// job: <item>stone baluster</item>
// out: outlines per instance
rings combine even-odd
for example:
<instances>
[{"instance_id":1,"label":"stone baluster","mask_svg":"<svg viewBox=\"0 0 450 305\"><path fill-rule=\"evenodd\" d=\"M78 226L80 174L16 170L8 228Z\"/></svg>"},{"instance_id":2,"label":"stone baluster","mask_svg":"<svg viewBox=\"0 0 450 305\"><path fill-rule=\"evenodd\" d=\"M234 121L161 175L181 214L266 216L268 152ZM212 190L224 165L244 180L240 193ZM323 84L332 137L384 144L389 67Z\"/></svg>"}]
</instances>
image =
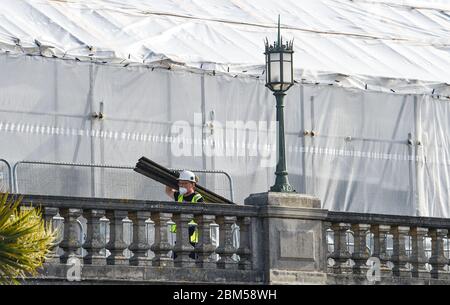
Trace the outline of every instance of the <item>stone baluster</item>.
<instances>
[{"instance_id":1,"label":"stone baluster","mask_svg":"<svg viewBox=\"0 0 450 305\"><path fill-rule=\"evenodd\" d=\"M336 274L345 273L351 273L352 271L348 262L351 257L347 247L346 239L346 235L351 225L347 223L334 223L330 226L334 233L334 251L328 256L334 260L334 264L331 269L333 273L338 273Z\"/></svg>"},{"instance_id":2,"label":"stone baluster","mask_svg":"<svg viewBox=\"0 0 450 305\"><path fill-rule=\"evenodd\" d=\"M332 224L332 223L328 221L324 221L322 222L323 228L322 226L323 231L322 234L324 237L324 244L326 251L325 251L327 259L329 259L332 251L331 252L329 248L328 237L331 232L330 232Z\"/></svg>"},{"instance_id":3,"label":"stone baluster","mask_svg":"<svg viewBox=\"0 0 450 305\"><path fill-rule=\"evenodd\" d=\"M176 243L174 249L176 256L174 260L174 267L195 267L195 259L189 256L194 252L194 247L190 244L189 229L189 222L193 219L194 215L192 214L174 214L173 220L176 224L177 228L176 235Z\"/></svg>"},{"instance_id":4,"label":"stone baluster","mask_svg":"<svg viewBox=\"0 0 450 305\"><path fill-rule=\"evenodd\" d=\"M102 249L105 248L106 244L105 236L101 233L101 223L100 219L105 216L105 210L88 209L83 212L83 216L87 219L87 237L83 247L88 253L84 258L84 264L102 265L106 265L106 257L101 252Z\"/></svg>"},{"instance_id":5,"label":"stone baluster","mask_svg":"<svg viewBox=\"0 0 450 305\"><path fill-rule=\"evenodd\" d=\"M239 255L240 259L238 266L241 270L252 270L251 254L252 256L251 247L251 233L250 229L251 219L250 217L237 217L237 223L240 229L240 244L238 249L236 253Z\"/></svg>"},{"instance_id":6,"label":"stone baluster","mask_svg":"<svg viewBox=\"0 0 450 305\"><path fill-rule=\"evenodd\" d=\"M64 219L64 237L61 243L60 242L60 247L64 250L64 254L61 257L61 263L66 264L70 258L74 257L75 258L80 259L80 254L79 256L76 252L81 246L80 238L79 234L81 233L77 220L82 214L82 210L73 208L60 208L60 214Z\"/></svg>"},{"instance_id":7,"label":"stone baluster","mask_svg":"<svg viewBox=\"0 0 450 305\"><path fill-rule=\"evenodd\" d=\"M406 240L409 236L410 227L405 226L393 226L391 229L391 234L393 234L393 250L392 261L394 265L393 270L393 276L399 276L404 278L407 277L411 277L411 272L407 265L409 261L409 257L407 256L406 249Z\"/></svg>"},{"instance_id":8,"label":"stone baluster","mask_svg":"<svg viewBox=\"0 0 450 305\"><path fill-rule=\"evenodd\" d=\"M151 265L151 260L146 254L150 247L147 240L146 221L150 216L150 212L144 211L136 211L129 214L133 224L133 241L129 248L134 254L130 259L130 265L142 266Z\"/></svg>"},{"instance_id":9,"label":"stone baluster","mask_svg":"<svg viewBox=\"0 0 450 305\"><path fill-rule=\"evenodd\" d=\"M56 208L46 207L43 210L44 222L45 220L46 227L48 227L53 230L58 230L56 229L53 221L53 217L57 215L60 209ZM58 246L58 240L56 240L53 245L46 257L46 262L51 263L56 263L60 261L59 255L57 254ZM56 232L59 234L55 237L58 239L60 232Z\"/></svg>"},{"instance_id":10,"label":"stone baluster","mask_svg":"<svg viewBox=\"0 0 450 305\"><path fill-rule=\"evenodd\" d=\"M194 219L198 225L199 235L199 243L195 247L195 251L197 254L196 266L200 268L216 268L216 263L210 256L214 251L216 247L212 244L211 235L211 225L215 220L215 215L199 215Z\"/></svg>"},{"instance_id":11,"label":"stone baluster","mask_svg":"<svg viewBox=\"0 0 450 305\"><path fill-rule=\"evenodd\" d=\"M410 233L412 237L412 254L410 260L412 267L412 273L413 277L425 278L430 278L430 274L427 270L425 266L428 260L425 254L425 246L424 248L425 237L428 232L428 228L417 227L411 228Z\"/></svg>"},{"instance_id":12,"label":"stone baluster","mask_svg":"<svg viewBox=\"0 0 450 305\"><path fill-rule=\"evenodd\" d=\"M352 224L351 227L354 234L354 251L351 257L355 263L353 269L353 273L358 274L366 274L368 267L366 263L369 257L369 252L367 248L366 235L370 228L370 224Z\"/></svg>"},{"instance_id":13,"label":"stone baluster","mask_svg":"<svg viewBox=\"0 0 450 305\"><path fill-rule=\"evenodd\" d=\"M390 258L387 253L387 235L390 231L390 226L386 225L372 224L371 227L371 231L374 235L374 252L372 256L379 258L381 264L380 268L381 272L387 273L391 273L393 271L388 266L388 262ZM389 276L388 274L384 276Z\"/></svg>"},{"instance_id":14,"label":"stone baluster","mask_svg":"<svg viewBox=\"0 0 450 305\"><path fill-rule=\"evenodd\" d=\"M155 240L154 222L153 222L150 218L145 221L146 227L145 227L147 238L147 243L149 244L149 248L146 253L147 253L147 257L151 258L150 259L150 264L152 264L152 258L154 257L154 253L151 250L151 245L153 245Z\"/></svg>"},{"instance_id":15,"label":"stone baluster","mask_svg":"<svg viewBox=\"0 0 450 305\"><path fill-rule=\"evenodd\" d=\"M120 210L107 210L106 215L110 222L110 238L106 248L110 251L111 255L107 257L107 265L128 265L128 260L123 253L127 246L123 239L123 219L128 216L128 212Z\"/></svg>"},{"instance_id":16,"label":"stone baluster","mask_svg":"<svg viewBox=\"0 0 450 305\"><path fill-rule=\"evenodd\" d=\"M232 257L236 250L233 245L233 230L232 226L236 221L236 216L217 216L217 223L219 226L219 247L216 249L216 253L220 255L220 259L217 263L217 267L221 269L238 269L238 264Z\"/></svg>"},{"instance_id":17,"label":"stone baluster","mask_svg":"<svg viewBox=\"0 0 450 305\"><path fill-rule=\"evenodd\" d=\"M447 248L448 246L447 251L448 251L447 254L447 258L446 256L447 260L448 269L450 272L450 257L449 252L450 252L449 250L450 246L450 230L448 230L447 239Z\"/></svg>"},{"instance_id":18,"label":"stone baluster","mask_svg":"<svg viewBox=\"0 0 450 305\"><path fill-rule=\"evenodd\" d=\"M152 265L160 267L174 267L173 260L170 256L169 258L169 253L173 248L169 242L168 235L167 223L171 220L173 214L169 213L164 213L158 212L154 213L151 213L151 219L154 223L155 236L155 240L154 244L149 248L153 251L155 255L152 260Z\"/></svg>"},{"instance_id":19,"label":"stone baluster","mask_svg":"<svg viewBox=\"0 0 450 305\"><path fill-rule=\"evenodd\" d=\"M432 254L429 261L432 267L431 274L431 278L440 279L448 279L449 273L443 268L447 264L447 260L444 255L444 243L443 239L447 236L449 230L445 229L439 229L433 228L429 230L429 236L431 237L432 249Z\"/></svg>"}]
</instances>

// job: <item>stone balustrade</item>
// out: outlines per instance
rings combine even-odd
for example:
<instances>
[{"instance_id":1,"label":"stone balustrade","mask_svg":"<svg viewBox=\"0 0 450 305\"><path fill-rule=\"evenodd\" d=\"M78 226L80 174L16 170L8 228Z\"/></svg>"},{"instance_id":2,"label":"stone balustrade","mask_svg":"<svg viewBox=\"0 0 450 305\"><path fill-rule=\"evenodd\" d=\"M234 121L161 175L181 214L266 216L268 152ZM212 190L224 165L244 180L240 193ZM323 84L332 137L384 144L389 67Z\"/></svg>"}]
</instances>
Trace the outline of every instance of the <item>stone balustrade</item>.
<instances>
[{"instance_id":1,"label":"stone balustrade","mask_svg":"<svg viewBox=\"0 0 450 305\"><path fill-rule=\"evenodd\" d=\"M58 252L56 247L50 253L39 276L27 279L26 283L57 283L75 281L82 283L155 283L304 284L417 284L450 283L448 231L450 227L450 220L446 219L334 212L321 209L319 200L307 195L274 193L251 194L242 205L211 204L183 205L172 202L159 202L128 200L42 196L24 196L23 205L42 206L45 222L52 222L58 214L64 221ZM188 222L195 219L199 235L199 242L193 247L189 241L189 229ZM127 244L124 237L124 222L131 222L132 228L132 240ZM211 226L219 227L218 246L212 243ZM171 242L170 225L173 221L177 226L176 243ZM79 220L82 216L85 220L85 238L81 241ZM105 222L109 227L109 241L101 229ZM239 242L237 248L233 229L238 226ZM148 236L148 223L153 226L152 237ZM78 273L74 270L77 259L80 263ZM127 250L132 255L124 255Z\"/></svg>"},{"instance_id":2,"label":"stone balustrade","mask_svg":"<svg viewBox=\"0 0 450 305\"><path fill-rule=\"evenodd\" d=\"M332 245L333 251L329 251L328 283L349 284L372 284L376 283L393 284L428 284L433 283L450 284L449 259L443 251L449 252L448 233L450 226L450 219L367 214L335 212L328 212L327 220L329 224L328 229L332 236ZM427 244L430 246L427 256ZM391 247L387 244L390 239ZM351 254L349 248L353 249Z\"/></svg>"},{"instance_id":3,"label":"stone balustrade","mask_svg":"<svg viewBox=\"0 0 450 305\"><path fill-rule=\"evenodd\" d=\"M262 282L262 273L253 269L250 221L257 215L256 208L249 206L232 206L225 204L210 204L182 205L172 202L158 202L59 197L45 196L24 196L23 205L43 206L45 221L50 222L57 213L64 219L63 239L58 245L64 252L59 257L53 249L39 280L55 281L62 280L70 270L71 258L79 259L82 265L81 280L88 282L113 282L130 280L136 282L218 282L235 283ZM193 247L189 241L188 224L193 218L196 222L200 241ZM127 216L132 222L132 243L128 246L124 240L124 220ZM211 239L210 228L213 223L219 225L219 247L214 246ZM80 243L80 227L78 220L82 215L86 220L87 226L85 243ZM109 242L106 241L100 225L102 217L107 217L109 226ZM147 237L146 223L149 219L154 225L154 243L150 244ZM175 246L169 242L170 224L172 220L177 226ZM240 229L239 248L234 247L232 225L238 225ZM129 259L123 254L126 249L133 253ZM79 254L82 247L88 253L83 257ZM148 249L155 254L151 259L148 255ZM105 256L104 248L110 252L109 256ZM219 259L214 259L213 254L219 254ZM171 252L176 253L175 259Z\"/></svg>"}]
</instances>

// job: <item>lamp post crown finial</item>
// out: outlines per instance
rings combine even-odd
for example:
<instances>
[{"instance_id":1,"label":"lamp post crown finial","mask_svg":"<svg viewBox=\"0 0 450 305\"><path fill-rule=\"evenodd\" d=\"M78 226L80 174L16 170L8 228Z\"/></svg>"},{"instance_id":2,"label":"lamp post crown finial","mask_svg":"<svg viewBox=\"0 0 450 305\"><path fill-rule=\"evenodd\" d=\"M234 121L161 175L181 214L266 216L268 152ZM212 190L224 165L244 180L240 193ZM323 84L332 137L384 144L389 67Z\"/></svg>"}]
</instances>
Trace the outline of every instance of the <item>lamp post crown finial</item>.
<instances>
[{"instance_id":1,"label":"lamp post crown finial","mask_svg":"<svg viewBox=\"0 0 450 305\"><path fill-rule=\"evenodd\" d=\"M281 34L281 30L280 15L278 15L277 34L277 39L271 46L268 42L267 37L265 42L266 48L266 52L270 52L282 50L291 51L293 50L293 40L289 41L289 39L284 46Z\"/></svg>"},{"instance_id":2,"label":"lamp post crown finial","mask_svg":"<svg viewBox=\"0 0 450 305\"><path fill-rule=\"evenodd\" d=\"M278 15L278 45L280 48L281 44L281 38L282 40L281 36L280 21L280 15Z\"/></svg>"}]
</instances>

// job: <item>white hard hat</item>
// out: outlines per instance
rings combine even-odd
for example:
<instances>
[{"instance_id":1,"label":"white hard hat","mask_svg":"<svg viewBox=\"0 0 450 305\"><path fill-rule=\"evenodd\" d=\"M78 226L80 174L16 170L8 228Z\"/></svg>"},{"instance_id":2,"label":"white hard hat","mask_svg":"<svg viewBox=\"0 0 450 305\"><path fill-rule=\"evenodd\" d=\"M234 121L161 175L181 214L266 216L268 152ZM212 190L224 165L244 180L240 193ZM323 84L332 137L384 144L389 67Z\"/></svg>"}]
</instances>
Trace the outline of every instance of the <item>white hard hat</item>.
<instances>
[{"instance_id":1,"label":"white hard hat","mask_svg":"<svg viewBox=\"0 0 450 305\"><path fill-rule=\"evenodd\" d=\"M179 178L176 180L188 181L196 183L196 177L194 173L190 171L186 170L183 170L180 174Z\"/></svg>"}]
</instances>

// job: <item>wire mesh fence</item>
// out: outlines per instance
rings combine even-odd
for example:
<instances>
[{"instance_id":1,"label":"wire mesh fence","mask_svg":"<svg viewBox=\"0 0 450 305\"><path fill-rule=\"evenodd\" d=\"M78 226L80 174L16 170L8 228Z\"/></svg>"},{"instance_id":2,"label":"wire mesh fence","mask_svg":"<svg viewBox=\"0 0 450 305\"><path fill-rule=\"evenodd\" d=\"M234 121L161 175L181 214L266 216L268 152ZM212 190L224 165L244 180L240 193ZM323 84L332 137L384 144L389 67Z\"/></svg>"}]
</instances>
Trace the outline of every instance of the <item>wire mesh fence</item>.
<instances>
[{"instance_id":1,"label":"wire mesh fence","mask_svg":"<svg viewBox=\"0 0 450 305\"><path fill-rule=\"evenodd\" d=\"M0 191L5 192L12 192L12 173L10 164L5 160L4 159L0 159Z\"/></svg>"},{"instance_id":2,"label":"wire mesh fence","mask_svg":"<svg viewBox=\"0 0 450 305\"><path fill-rule=\"evenodd\" d=\"M14 182L16 192L34 195L47 195L81 197L150 200L170 200L165 193L163 185L134 171L132 167L120 166L64 163L21 161L14 166ZM220 171L192 170L199 178L199 184L226 198L233 199L233 189L231 177L227 173Z\"/></svg>"},{"instance_id":3,"label":"wire mesh fence","mask_svg":"<svg viewBox=\"0 0 450 305\"><path fill-rule=\"evenodd\" d=\"M152 200L170 200L165 193L163 185L134 171L132 167L107 165L22 161L15 164L13 172L0 162L0 169L4 169L4 178L10 179L10 185L14 187L16 192L33 195L46 195L80 197L89 197L123 199ZM203 186L222 196L233 200L233 186L231 177L224 171L193 170L189 169L199 177L199 183ZM130 245L133 239L132 221L126 217L123 221L123 239L126 245ZM78 234L81 245L86 241L86 219L82 216L78 218L79 228ZM147 241L152 245L155 238L154 225L150 218L146 223ZM104 217L101 220L101 233L107 243L109 240L109 220ZM211 225L211 238L214 246L219 246L219 230L217 225ZM54 217L54 225L62 233L64 226L63 219L58 215ZM233 242L239 248L239 229L236 225L233 229ZM168 231L169 241L173 246L176 242L176 235L170 232L170 223L168 223ZM125 248L124 253L125 257L130 258L133 252ZM82 256L86 255L86 251L80 247L77 253ZM102 254L106 256L110 254L107 249L101 249ZM153 252L149 250L147 254L150 258L154 256ZM63 253L62 249L58 248L58 255ZM217 260L219 255L213 254ZM235 255L234 259L240 259ZM62 235L58 237L62 239Z\"/></svg>"}]
</instances>

